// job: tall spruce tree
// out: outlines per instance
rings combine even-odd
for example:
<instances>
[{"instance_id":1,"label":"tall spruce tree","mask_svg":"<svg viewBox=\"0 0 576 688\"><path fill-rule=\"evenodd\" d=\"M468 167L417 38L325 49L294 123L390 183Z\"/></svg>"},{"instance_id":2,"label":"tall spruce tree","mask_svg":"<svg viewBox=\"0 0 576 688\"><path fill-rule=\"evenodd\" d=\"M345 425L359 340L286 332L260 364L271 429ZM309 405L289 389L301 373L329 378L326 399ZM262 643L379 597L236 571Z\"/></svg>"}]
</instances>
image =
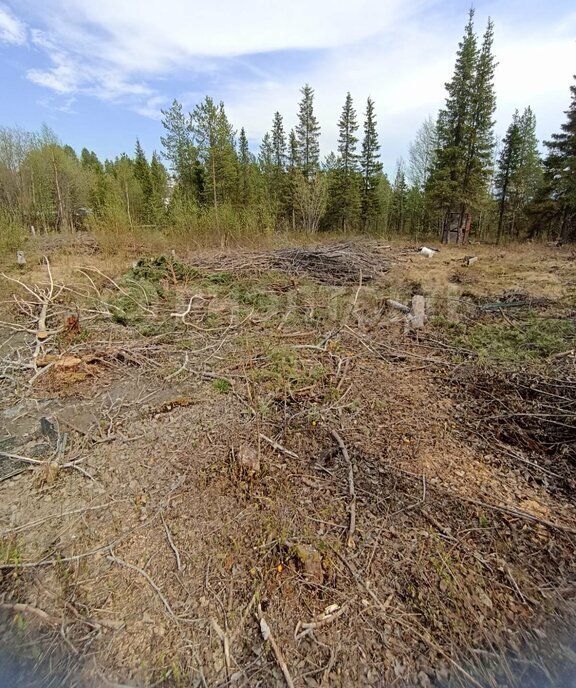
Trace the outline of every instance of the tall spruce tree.
<instances>
[{"instance_id":1,"label":"tall spruce tree","mask_svg":"<svg viewBox=\"0 0 576 688\"><path fill-rule=\"evenodd\" d=\"M368 230L380 213L380 196L378 192L379 181L382 171L382 164L379 160L379 153L380 147L378 142L377 125L373 99L368 97L364 125L364 134L360 159L360 167L362 183L361 196L361 222L364 230Z\"/></svg>"},{"instance_id":2,"label":"tall spruce tree","mask_svg":"<svg viewBox=\"0 0 576 688\"><path fill-rule=\"evenodd\" d=\"M271 136L271 140L273 151L273 163L278 171L282 171L286 168L287 154L287 145L282 116L279 112L275 112L273 122Z\"/></svg>"},{"instance_id":3,"label":"tall spruce tree","mask_svg":"<svg viewBox=\"0 0 576 688\"><path fill-rule=\"evenodd\" d=\"M389 228L401 233L405 230L408 190L406 179L404 160L400 159L397 163L396 169L396 173L392 190L392 195L389 222Z\"/></svg>"},{"instance_id":4,"label":"tall spruce tree","mask_svg":"<svg viewBox=\"0 0 576 688\"><path fill-rule=\"evenodd\" d=\"M239 132L238 143L239 182L239 201L242 206L247 207L250 203L252 199L252 157L249 150L249 143L243 126Z\"/></svg>"},{"instance_id":5,"label":"tall spruce tree","mask_svg":"<svg viewBox=\"0 0 576 688\"><path fill-rule=\"evenodd\" d=\"M516 110L503 140L494 181L496 196L498 203L498 215L497 238L499 242L504 234L517 237L525 227L527 218L526 214L529 204L534 200L541 180L542 172L538 151L538 143L535 132L536 120L532 111L528 106L521 116Z\"/></svg>"},{"instance_id":6,"label":"tall spruce tree","mask_svg":"<svg viewBox=\"0 0 576 688\"><path fill-rule=\"evenodd\" d=\"M310 85L306 83L301 90L302 98L299 104L298 121L296 128L296 134L298 146L298 158L299 166L306 180L310 180L318 172L320 165L320 148L319 144L320 126L314 112L314 91Z\"/></svg>"},{"instance_id":7,"label":"tall spruce tree","mask_svg":"<svg viewBox=\"0 0 576 688\"><path fill-rule=\"evenodd\" d=\"M548 150L548 154L544 162L545 174L545 191L550 201L550 215L559 236L566 241L576 241L576 83L570 86L571 102L566 113L566 121L562 124L560 133L553 134L550 140L544 143Z\"/></svg>"},{"instance_id":8,"label":"tall spruce tree","mask_svg":"<svg viewBox=\"0 0 576 688\"><path fill-rule=\"evenodd\" d=\"M342 231L347 231L357 227L360 209L360 192L359 157L357 150L358 138L356 134L359 128L351 94L347 94L338 125L338 155L331 185L329 205L331 214L337 227Z\"/></svg>"},{"instance_id":9,"label":"tall spruce tree","mask_svg":"<svg viewBox=\"0 0 576 688\"><path fill-rule=\"evenodd\" d=\"M446 84L447 94L445 107L439 112L437 123L438 143L435 166L428 185L428 190L436 207L444 217L444 240L448 237L447 230L451 214L457 214L461 227L465 216L481 205L487 195L491 169L494 144L493 128L494 124L495 98L493 82L495 65L492 53L493 35L493 23L489 19L480 50L474 28L474 10L470 10L468 22L458 49L454 73L451 81Z\"/></svg>"}]
</instances>

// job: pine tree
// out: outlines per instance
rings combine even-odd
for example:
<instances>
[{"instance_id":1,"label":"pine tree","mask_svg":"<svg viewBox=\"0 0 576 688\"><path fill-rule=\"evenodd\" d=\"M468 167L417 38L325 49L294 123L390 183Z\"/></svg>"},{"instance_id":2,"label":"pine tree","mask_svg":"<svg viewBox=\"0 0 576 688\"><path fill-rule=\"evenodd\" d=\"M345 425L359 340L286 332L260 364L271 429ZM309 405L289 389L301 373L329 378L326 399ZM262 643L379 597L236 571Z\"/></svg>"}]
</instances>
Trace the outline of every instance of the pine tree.
<instances>
[{"instance_id":1,"label":"pine tree","mask_svg":"<svg viewBox=\"0 0 576 688\"><path fill-rule=\"evenodd\" d=\"M235 136L233 128L228 119L222 101L217 106L211 97L206 96L205 100L196 106L191 116L191 129L193 137L206 173L206 181L205 196L206 202L210 202L215 210L217 223L219 205L233 202L237 191L238 163L235 146Z\"/></svg>"},{"instance_id":2,"label":"pine tree","mask_svg":"<svg viewBox=\"0 0 576 688\"><path fill-rule=\"evenodd\" d=\"M160 110L163 116L162 124L167 134L160 139L164 150L163 157L168 160L177 185L177 194L184 202L185 206L202 202L204 190L203 174L198 158L198 152L193 142L190 120L184 113L181 103L174 99L170 110Z\"/></svg>"},{"instance_id":3,"label":"pine tree","mask_svg":"<svg viewBox=\"0 0 576 688\"><path fill-rule=\"evenodd\" d=\"M492 53L493 33L493 23L489 19L480 51L474 31L474 11L470 10L468 22L458 50L454 73L451 81L446 84L447 94L445 107L440 111L437 122L438 144L435 166L428 185L428 190L434 204L444 217L444 240L448 239L448 224L452 213L459 215L459 226L463 225L465 216L480 206L486 197L490 177L494 144L493 127L493 115L495 108L495 97L493 83L495 64Z\"/></svg>"},{"instance_id":4,"label":"pine tree","mask_svg":"<svg viewBox=\"0 0 576 688\"><path fill-rule=\"evenodd\" d=\"M557 228L558 234L563 240L570 241L576 240L576 83L570 86L572 100L566 113L566 122L561 125L561 132L552 135L551 140L544 142L549 151L544 163L545 169L545 188L551 201L551 218Z\"/></svg>"},{"instance_id":5,"label":"pine tree","mask_svg":"<svg viewBox=\"0 0 576 688\"><path fill-rule=\"evenodd\" d=\"M299 105L298 122L296 129L296 133L298 145L298 152L299 166L306 180L310 180L316 173L319 169L320 153L319 141L320 131L320 127L317 119L314 114L313 104L314 96L314 90L307 84L301 89L302 99Z\"/></svg>"},{"instance_id":6,"label":"pine tree","mask_svg":"<svg viewBox=\"0 0 576 688\"><path fill-rule=\"evenodd\" d=\"M362 180L361 203L361 219L364 230L368 229L380 213L380 197L378 193L378 185L382 170L382 165L379 159L379 147L376 125L376 119L373 100L368 97L364 125L364 135L360 160L360 168Z\"/></svg>"}]
</instances>

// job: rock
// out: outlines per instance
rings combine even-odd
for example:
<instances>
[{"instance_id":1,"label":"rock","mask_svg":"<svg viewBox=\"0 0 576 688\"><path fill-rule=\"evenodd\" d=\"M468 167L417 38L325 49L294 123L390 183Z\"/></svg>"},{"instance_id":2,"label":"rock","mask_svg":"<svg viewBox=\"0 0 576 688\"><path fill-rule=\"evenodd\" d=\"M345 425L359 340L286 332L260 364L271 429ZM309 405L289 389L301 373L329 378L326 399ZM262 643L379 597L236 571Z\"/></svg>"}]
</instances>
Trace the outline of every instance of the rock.
<instances>
[{"instance_id":1,"label":"rock","mask_svg":"<svg viewBox=\"0 0 576 688\"><path fill-rule=\"evenodd\" d=\"M249 445L243 443L235 453L235 457L238 468L243 472L247 473L251 477L259 473L261 469L260 458L257 451Z\"/></svg>"},{"instance_id":2,"label":"rock","mask_svg":"<svg viewBox=\"0 0 576 688\"><path fill-rule=\"evenodd\" d=\"M311 583L321 585L324 581L324 571L322 565L322 557L319 551L312 546L302 545L294 545L293 552L297 559L306 580Z\"/></svg>"}]
</instances>

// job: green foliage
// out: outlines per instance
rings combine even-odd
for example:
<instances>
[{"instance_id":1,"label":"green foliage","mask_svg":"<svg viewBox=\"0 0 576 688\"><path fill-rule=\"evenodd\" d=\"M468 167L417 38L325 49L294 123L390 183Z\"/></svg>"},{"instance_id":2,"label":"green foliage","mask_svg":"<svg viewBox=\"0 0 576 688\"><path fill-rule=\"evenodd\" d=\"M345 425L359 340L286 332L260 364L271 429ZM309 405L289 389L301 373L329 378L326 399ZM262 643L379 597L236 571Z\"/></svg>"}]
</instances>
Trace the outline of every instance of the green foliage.
<instances>
[{"instance_id":1,"label":"green foliage","mask_svg":"<svg viewBox=\"0 0 576 688\"><path fill-rule=\"evenodd\" d=\"M360 167L362 178L361 205L361 219L364 230L368 230L374 223L375 219L379 216L381 209L378 191L379 180L382 172L382 165L379 159L379 151L380 147L378 142L377 125L373 100L368 98L365 116L364 129L364 135L360 160Z\"/></svg>"},{"instance_id":2,"label":"green foliage","mask_svg":"<svg viewBox=\"0 0 576 688\"><path fill-rule=\"evenodd\" d=\"M503 142L503 146L499 158L497 171L494 182L499 207L497 236L499 241L504 234L516 238L526 226L526 212L528 205L535 197L542 174L535 131L536 127L536 120L530 108L526 108L521 117L516 109Z\"/></svg>"},{"instance_id":3,"label":"green foliage","mask_svg":"<svg viewBox=\"0 0 576 688\"><path fill-rule=\"evenodd\" d=\"M299 105L298 119L298 123L296 127L297 155L298 164L297 165L302 172L306 180L310 179L318 172L320 165L320 148L319 144L320 126L314 112L314 91L309 84L305 84L301 90L302 98Z\"/></svg>"},{"instance_id":4,"label":"green foliage","mask_svg":"<svg viewBox=\"0 0 576 688\"><path fill-rule=\"evenodd\" d=\"M336 228L345 232L359 228L361 202L360 195L362 181L359 172L359 156L357 152L358 139L356 133L359 127L351 95L348 92L338 124L339 133L338 140L338 156L328 177L328 196L326 225L330 228Z\"/></svg>"},{"instance_id":5,"label":"green foliage","mask_svg":"<svg viewBox=\"0 0 576 688\"><path fill-rule=\"evenodd\" d=\"M521 363L545 359L554 354L564 351L576 343L576 327L570 320L540 317L532 312L526 319L515 322L513 326L505 322L476 323L465 328L465 334L460 334L455 337L456 344L474 352L482 359L505 361Z\"/></svg>"},{"instance_id":6,"label":"green foliage","mask_svg":"<svg viewBox=\"0 0 576 688\"><path fill-rule=\"evenodd\" d=\"M232 386L229 380L221 378L218 378L213 381L212 385L215 390L219 393L223 394L227 394L232 388Z\"/></svg>"},{"instance_id":7,"label":"green foliage","mask_svg":"<svg viewBox=\"0 0 576 688\"><path fill-rule=\"evenodd\" d=\"M566 121L562 124L560 133L553 134L550 141L544 142L549 151L545 161L545 184L543 189L541 203L544 207L540 209L539 216L551 219L558 235L565 240L572 241L576 240L576 83L570 86L571 96L571 103L566 113ZM543 199L550 202L546 205L542 204Z\"/></svg>"},{"instance_id":8,"label":"green foliage","mask_svg":"<svg viewBox=\"0 0 576 688\"><path fill-rule=\"evenodd\" d=\"M495 64L492 53L493 33L493 23L489 19L480 50L474 28L474 10L470 10L469 17L462 40L459 45L453 78L446 84L447 94L445 107L439 112L437 124L438 145L435 164L428 183L428 191L432 205L447 216L448 212L458 212L463 214L479 207L488 193L494 144L493 125L493 116L495 109L495 96L493 83Z\"/></svg>"},{"instance_id":9,"label":"green foliage","mask_svg":"<svg viewBox=\"0 0 576 688\"><path fill-rule=\"evenodd\" d=\"M21 563L22 559L21 553L13 538L6 539L0 539L0 563L5 564L12 564L12 565Z\"/></svg>"},{"instance_id":10,"label":"green foliage","mask_svg":"<svg viewBox=\"0 0 576 688\"><path fill-rule=\"evenodd\" d=\"M198 270L173 258L162 255L153 259L143 258L138 261L128 274L130 278L156 283L163 279L183 281L197 278L201 274Z\"/></svg>"}]
</instances>

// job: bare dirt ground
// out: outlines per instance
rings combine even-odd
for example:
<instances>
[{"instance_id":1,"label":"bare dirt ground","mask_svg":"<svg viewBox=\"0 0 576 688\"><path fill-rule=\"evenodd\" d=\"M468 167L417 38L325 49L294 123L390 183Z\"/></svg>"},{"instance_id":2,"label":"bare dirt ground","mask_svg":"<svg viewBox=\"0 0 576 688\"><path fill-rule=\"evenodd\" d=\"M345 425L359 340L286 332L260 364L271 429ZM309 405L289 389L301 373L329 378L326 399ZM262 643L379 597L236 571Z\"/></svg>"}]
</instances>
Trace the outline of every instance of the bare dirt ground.
<instances>
[{"instance_id":1,"label":"bare dirt ground","mask_svg":"<svg viewBox=\"0 0 576 688\"><path fill-rule=\"evenodd\" d=\"M576 272L574 251L542 246L445 248L428 260L413 247L362 241L264 251L193 252L170 257L109 256L86 237L74 244L41 241L23 269L8 265L0 284L0 664L12 685L179 686L573 686L576 672L575 612L576 572ZM421 331L407 330L405 314L387 304L388 298L409 305L414 294L426 297L427 323Z\"/></svg>"}]
</instances>

